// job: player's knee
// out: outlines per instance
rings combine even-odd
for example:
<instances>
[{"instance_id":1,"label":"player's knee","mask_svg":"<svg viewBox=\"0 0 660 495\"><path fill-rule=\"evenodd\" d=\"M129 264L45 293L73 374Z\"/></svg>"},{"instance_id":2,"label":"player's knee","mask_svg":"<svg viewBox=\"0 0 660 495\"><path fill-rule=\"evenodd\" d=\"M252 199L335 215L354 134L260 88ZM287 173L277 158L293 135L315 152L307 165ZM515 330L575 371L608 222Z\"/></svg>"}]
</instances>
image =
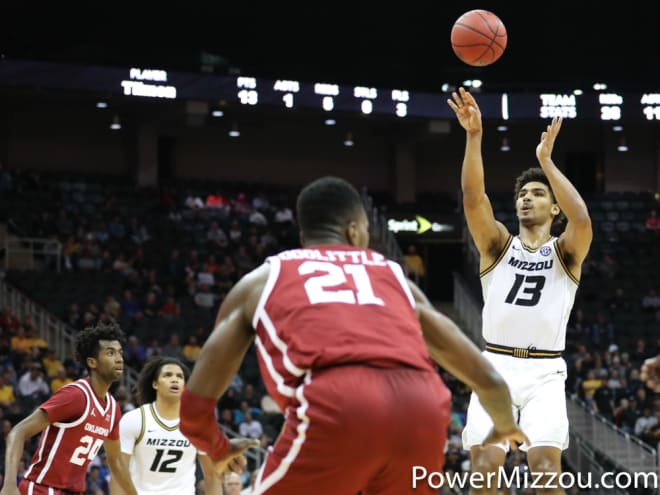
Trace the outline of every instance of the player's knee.
<instances>
[{"instance_id":1,"label":"player's knee","mask_svg":"<svg viewBox=\"0 0 660 495\"><path fill-rule=\"evenodd\" d=\"M497 472L501 464L500 460L494 456L490 455L484 453L484 454L473 455L471 461L471 468L472 472L478 472L484 474Z\"/></svg>"},{"instance_id":2,"label":"player's knee","mask_svg":"<svg viewBox=\"0 0 660 495\"><path fill-rule=\"evenodd\" d=\"M528 460L531 471L535 473L561 473L561 465L560 461L556 461L549 457L542 457L538 459L533 460L535 461Z\"/></svg>"}]
</instances>

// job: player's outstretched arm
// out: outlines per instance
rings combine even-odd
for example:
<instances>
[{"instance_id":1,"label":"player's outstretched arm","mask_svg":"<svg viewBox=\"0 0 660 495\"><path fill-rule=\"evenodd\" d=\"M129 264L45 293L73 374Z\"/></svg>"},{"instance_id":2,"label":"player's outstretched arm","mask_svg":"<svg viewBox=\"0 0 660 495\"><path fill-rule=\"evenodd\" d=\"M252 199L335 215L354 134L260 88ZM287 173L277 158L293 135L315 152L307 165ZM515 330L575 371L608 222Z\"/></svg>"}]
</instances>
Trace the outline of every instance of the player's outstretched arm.
<instances>
[{"instance_id":1,"label":"player's outstretched arm","mask_svg":"<svg viewBox=\"0 0 660 495\"><path fill-rule=\"evenodd\" d=\"M451 320L435 310L421 290L414 283L409 282L415 299L424 337L432 359L450 373L473 389L478 396L481 403L492 419L494 424L493 430L487 440L490 444L509 439L520 443L527 442L525 435L518 427L512 413L512 405L508 387L502 377L482 355L478 349Z\"/></svg>"},{"instance_id":2,"label":"player's outstretched arm","mask_svg":"<svg viewBox=\"0 0 660 495\"><path fill-rule=\"evenodd\" d=\"M106 439L104 442L104 449L106 453L109 469L110 467L110 495L137 495L138 493L134 485L130 476L129 467L130 456L126 454L121 453L120 444L119 440Z\"/></svg>"},{"instance_id":3,"label":"player's outstretched arm","mask_svg":"<svg viewBox=\"0 0 660 495\"><path fill-rule=\"evenodd\" d=\"M14 426L8 435L6 443L5 460L4 483L0 495L19 495L20 493L14 480L17 480L19 462L23 456L25 441L43 430L49 425L48 415L42 409L38 408L34 412Z\"/></svg>"},{"instance_id":4,"label":"player's outstretched arm","mask_svg":"<svg viewBox=\"0 0 660 495\"><path fill-rule=\"evenodd\" d=\"M481 115L479 107L474 97L461 86L458 93L454 92L451 99L446 101L455 113L460 124L466 130L466 145L461 174L461 184L464 210L469 230L486 266L497 257L509 235L506 227L495 219L491 204L485 190L484 168L481 149L483 132Z\"/></svg>"},{"instance_id":5,"label":"player's outstretched arm","mask_svg":"<svg viewBox=\"0 0 660 495\"><path fill-rule=\"evenodd\" d=\"M560 238L560 246L574 275L578 277L581 265L588 253L593 236L591 221L586 203L578 191L568 179L558 168L552 158L554 144L562 125L562 118L555 117L542 134L536 152L537 159L551 186L557 202L567 219L567 224L564 232Z\"/></svg>"},{"instance_id":6,"label":"player's outstretched arm","mask_svg":"<svg viewBox=\"0 0 660 495\"><path fill-rule=\"evenodd\" d=\"M268 265L264 264L240 280L229 293L220 308L214 330L203 346L183 393L180 412L180 430L198 450L205 452L215 464L220 460L232 463L233 458L225 459L227 454L236 453L236 458L242 454L237 442L230 442L218 426L215 416L215 408L218 400L226 390L239 369L244 357L254 338L254 333L251 320L267 279L269 271Z\"/></svg>"}]
</instances>

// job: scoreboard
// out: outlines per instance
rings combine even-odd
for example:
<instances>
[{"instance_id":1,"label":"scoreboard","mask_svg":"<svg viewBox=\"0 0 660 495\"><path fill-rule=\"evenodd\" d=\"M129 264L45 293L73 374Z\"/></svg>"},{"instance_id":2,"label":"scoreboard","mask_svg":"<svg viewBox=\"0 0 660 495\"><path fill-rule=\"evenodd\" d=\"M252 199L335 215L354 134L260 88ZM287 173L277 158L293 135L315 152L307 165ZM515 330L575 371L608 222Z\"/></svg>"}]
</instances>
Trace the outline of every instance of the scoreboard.
<instances>
[{"instance_id":1,"label":"scoreboard","mask_svg":"<svg viewBox=\"0 0 660 495\"><path fill-rule=\"evenodd\" d=\"M355 114L390 116L394 119L420 118L447 119L455 117L445 101L451 96L445 92L421 92L402 87L385 89L364 85L353 86L326 81L301 81L289 79L269 79L246 76L228 76L198 73L187 73L137 67L123 68L100 66L82 66L29 61L1 60L0 65L0 87L43 88L81 91L99 95L115 95L129 98L188 99L239 105L247 108L265 106L290 111L309 109L324 112L350 112ZM660 121L660 90L656 88L645 93L589 92L485 92L477 96L484 119L511 120L550 118L556 116L587 121Z\"/></svg>"}]
</instances>

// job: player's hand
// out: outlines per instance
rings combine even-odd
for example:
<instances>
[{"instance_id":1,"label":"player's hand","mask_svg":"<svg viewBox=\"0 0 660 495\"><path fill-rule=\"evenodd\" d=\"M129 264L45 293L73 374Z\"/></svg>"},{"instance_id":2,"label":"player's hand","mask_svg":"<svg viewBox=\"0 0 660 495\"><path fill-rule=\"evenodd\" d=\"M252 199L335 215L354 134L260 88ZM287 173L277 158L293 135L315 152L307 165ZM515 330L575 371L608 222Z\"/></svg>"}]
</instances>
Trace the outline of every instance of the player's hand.
<instances>
[{"instance_id":1,"label":"player's hand","mask_svg":"<svg viewBox=\"0 0 660 495\"><path fill-rule=\"evenodd\" d=\"M657 393L660 392L660 356L657 357L646 359L642 365L640 377L647 387Z\"/></svg>"},{"instance_id":2,"label":"player's hand","mask_svg":"<svg viewBox=\"0 0 660 495\"><path fill-rule=\"evenodd\" d=\"M213 462L216 475L220 476L233 472L241 474L247 463L244 452L250 448L255 448L260 446L259 441L255 439L241 438L230 439L230 450L221 458Z\"/></svg>"},{"instance_id":3,"label":"player's hand","mask_svg":"<svg viewBox=\"0 0 660 495\"><path fill-rule=\"evenodd\" d=\"M513 429L507 430L500 430L494 427L491 430L489 434L483 442L482 445L491 444L497 444L504 443L508 440L512 444L521 444L530 445L530 441L522 430L516 425Z\"/></svg>"},{"instance_id":4,"label":"player's hand","mask_svg":"<svg viewBox=\"0 0 660 495\"><path fill-rule=\"evenodd\" d=\"M469 133L476 133L482 131L482 121L480 109L476 101L472 95L461 86L458 91L451 94L453 99L448 99L447 102L454 111L461 126Z\"/></svg>"},{"instance_id":5,"label":"player's hand","mask_svg":"<svg viewBox=\"0 0 660 495\"><path fill-rule=\"evenodd\" d=\"M562 117L554 117L550 125L547 126L546 130L542 133L540 141L536 149L536 155L541 165L545 160L550 159L554 145L555 140L560 130L563 119Z\"/></svg>"}]
</instances>

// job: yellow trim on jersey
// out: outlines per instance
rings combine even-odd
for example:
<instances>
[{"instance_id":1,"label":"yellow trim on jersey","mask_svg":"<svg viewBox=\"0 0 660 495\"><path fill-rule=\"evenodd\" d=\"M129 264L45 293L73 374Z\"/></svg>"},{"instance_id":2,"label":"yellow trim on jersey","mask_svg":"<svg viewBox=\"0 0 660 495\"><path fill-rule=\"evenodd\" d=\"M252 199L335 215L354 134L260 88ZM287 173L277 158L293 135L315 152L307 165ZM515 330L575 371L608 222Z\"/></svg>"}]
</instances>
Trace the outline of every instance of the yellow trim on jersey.
<instances>
[{"instance_id":1,"label":"yellow trim on jersey","mask_svg":"<svg viewBox=\"0 0 660 495\"><path fill-rule=\"evenodd\" d=\"M146 419L144 410L144 406L143 406L138 409L140 409L141 419L141 428L140 433L137 438L135 443L136 445L140 442L144 435L146 427Z\"/></svg>"},{"instance_id":2,"label":"yellow trim on jersey","mask_svg":"<svg viewBox=\"0 0 660 495\"><path fill-rule=\"evenodd\" d=\"M154 403L150 403L149 406L152 415L157 424L161 427L167 431L174 431L178 429L179 428L179 424L178 423L175 425L170 427L163 423L158 416L154 406Z\"/></svg>"},{"instance_id":3,"label":"yellow trim on jersey","mask_svg":"<svg viewBox=\"0 0 660 495\"><path fill-rule=\"evenodd\" d=\"M484 276L495 268L497 264L501 261L508 249L513 239L513 235L509 235L509 237L506 242L505 245L500 253L493 263L487 268L481 272L480 271L479 278Z\"/></svg>"},{"instance_id":4,"label":"yellow trim on jersey","mask_svg":"<svg viewBox=\"0 0 660 495\"><path fill-rule=\"evenodd\" d=\"M533 253L537 251L543 247L548 241L552 239L552 236L549 236L541 245L536 248L532 248L526 245L522 240L523 239L520 240L522 248L527 251Z\"/></svg>"},{"instance_id":5,"label":"yellow trim on jersey","mask_svg":"<svg viewBox=\"0 0 660 495\"><path fill-rule=\"evenodd\" d=\"M557 256L562 267L571 280L579 287L579 280L571 273L566 264L564 258L562 251L559 245L559 238L554 242L556 253L557 251Z\"/></svg>"}]
</instances>

